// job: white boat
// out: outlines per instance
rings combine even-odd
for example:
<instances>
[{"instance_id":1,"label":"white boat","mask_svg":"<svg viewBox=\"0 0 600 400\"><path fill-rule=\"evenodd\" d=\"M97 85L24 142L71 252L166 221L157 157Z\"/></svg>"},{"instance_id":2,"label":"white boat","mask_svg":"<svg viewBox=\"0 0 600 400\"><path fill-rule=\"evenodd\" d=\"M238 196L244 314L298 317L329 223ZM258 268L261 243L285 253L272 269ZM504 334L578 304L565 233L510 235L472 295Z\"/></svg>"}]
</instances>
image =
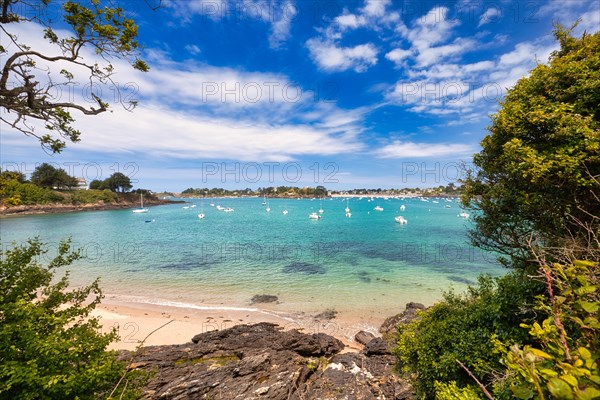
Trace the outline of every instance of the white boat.
<instances>
[{"instance_id":1,"label":"white boat","mask_svg":"<svg viewBox=\"0 0 600 400\"><path fill-rule=\"evenodd\" d=\"M288 210L284 210L282 213L283 215L287 215L288 214Z\"/></svg>"},{"instance_id":2,"label":"white boat","mask_svg":"<svg viewBox=\"0 0 600 400\"><path fill-rule=\"evenodd\" d=\"M405 205L401 205L400 207L400 211L404 211L406 209Z\"/></svg>"},{"instance_id":3,"label":"white boat","mask_svg":"<svg viewBox=\"0 0 600 400\"><path fill-rule=\"evenodd\" d=\"M266 212L270 212L271 210L271 208L267 207L266 210Z\"/></svg>"},{"instance_id":4,"label":"white boat","mask_svg":"<svg viewBox=\"0 0 600 400\"><path fill-rule=\"evenodd\" d=\"M348 203L349 199L346 199L346 204L345 213L348 214L350 213L350 209L348 205ZM347 217L349 216L347 215L346 215Z\"/></svg>"},{"instance_id":5,"label":"white boat","mask_svg":"<svg viewBox=\"0 0 600 400\"><path fill-rule=\"evenodd\" d=\"M397 223L403 224L407 224L409 222L402 216L398 216L394 218Z\"/></svg>"},{"instance_id":6,"label":"white boat","mask_svg":"<svg viewBox=\"0 0 600 400\"><path fill-rule=\"evenodd\" d=\"M140 194L140 208L138 208L131 211L134 213L147 213L148 211L148 209L143 207L143 196L144 195Z\"/></svg>"},{"instance_id":7,"label":"white boat","mask_svg":"<svg viewBox=\"0 0 600 400\"><path fill-rule=\"evenodd\" d=\"M314 219L316 220L321 219L321 216L315 212L314 212L309 215L309 219Z\"/></svg>"},{"instance_id":8,"label":"white boat","mask_svg":"<svg viewBox=\"0 0 600 400\"><path fill-rule=\"evenodd\" d=\"M445 205L445 208L451 208L451 206L449 205Z\"/></svg>"},{"instance_id":9,"label":"white boat","mask_svg":"<svg viewBox=\"0 0 600 400\"><path fill-rule=\"evenodd\" d=\"M382 211L385 209L381 208L383 207L377 206L373 209L376 211Z\"/></svg>"},{"instance_id":10,"label":"white boat","mask_svg":"<svg viewBox=\"0 0 600 400\"><path fill-rule=\"evenodd\" d=\"M204 211L203 208L203 199L201 199L201 208L200 212L201 211L198 215L199 220L200 219L204 219L205 217Z\"/></svg>"},{"instance_id":11,"label":"white boat","mask_svg":"<svg viewBox=\"0 0 600 400\"><path fill-rule=\"evenodd\" d=\"M262 204L263 206L266 205L267 205L266 195L265 194Z\"/></svg>"},{"instance_id":12,"label":"white boat","mask_svg":"<svg viewBox=\"0 0 600 400\"><path fill-rule=\"evenodd\" d=\"M215 204L214 203L210 203L211 208L212 207L215 207Z\"/></svg>"},{"instance_id":13,"label":"white boat","mask_svg":"<svg viewBox=\"0 0 600 400\"><path fill-rule=\"evenodd\" d=\"M321 214L325 212L324 211L322 208L322 197L320 200L320 209L317 211Z\"/></svg>"},{"instance_id":14,"label":"white boat","mask_svg":"<svg viewBox=\"0 0 600 400\"><path fill-rule=\"evenodd\" d=\"M470 216L471 215L465 212L466 211L462 211L457 215L460 217L465 218L469 218Z\"/></svg>"},{"instance_id":15,"label":"white boat","mask_svg":"<svg viewBox=\"0 0 600 400\"><path fill-rule=\"evenodd\" d=\"M234 210L233 208L229 207L228 208L224 208L223 211L226 212L233 212Z\"/></svg>"},{"instance_id":16,"label":"white boat","mask_svg":"<svg viewBox=\"0 0 600 400\"><path fill-rule=\"evenodd\" d=\"M188 206L184 206L181 208L185 209L189 209L191 207Z\"/></svg>"},{"instance_id":17,"label":"white boat","mask_svg":"<svg viewBox=\"0 0 600 400\"><path fill-rule=\"evenodd\" d=\"M216 209L220 211L225 210L225 207L218 205L217 204Z\"/></svg>"},{"instance_id":18,"label":"white boat","mask_svg":"<svg viewBox=\"0 0 600 400\"><path fill-rule=\"evenodd\" d=\"M433 200L432 203L437 204L439 204L439 201L435 200Z\"/></svg>"},{"instance_id":19,"label":"white boat","mask_svg":"<svg viewBox=\"0 0 600 400\"><path fill-rule=\"evenodd\" d=\"M352 214L350 212L346 212L345 215L347 218L351 218Z\"/></svg>"},{"instance_id":20,"label":"white boat","mask_svg":"<svg viewBox=\"0 0 600 400\"><path fill-rule=\"evenodd\" d=\"M190 208L194 208L198 207L194 204L190 206Z\"/></svg>"}]
</instances>

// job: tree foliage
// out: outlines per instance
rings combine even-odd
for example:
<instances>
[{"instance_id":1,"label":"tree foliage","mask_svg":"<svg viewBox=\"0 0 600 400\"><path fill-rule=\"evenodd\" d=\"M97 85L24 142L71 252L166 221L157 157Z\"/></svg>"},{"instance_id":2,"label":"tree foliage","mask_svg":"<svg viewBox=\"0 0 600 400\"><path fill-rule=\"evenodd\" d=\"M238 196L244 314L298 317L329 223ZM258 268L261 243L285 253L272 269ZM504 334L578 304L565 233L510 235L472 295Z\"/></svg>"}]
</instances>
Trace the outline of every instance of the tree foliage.
<instances>
[{"instance_id":1,"label":"tree foliage","mask_svg":"<svg viewBox=\"0 0 600 400\"><path fill-rule=\"evenodd\" d=\"M0 105L3 111L0 120L25 134L37 138L42 146L54 153L59 152L66 146L66 141L78 142L81 132L73 127L74 119L70 111L77 111L86 115L96 115L106 111L110 105L95 93L91 94L95 104L91 106L79 98L66 100L55 95L79 82L101 85L112 83L111 77L116 72L110 60L127 59L136 70L147 71L148 65L138 58L139 43L137 42L138 28L134 21L125 17L124 11L110 2L105 6L101 6L101 0L88 0L83 2L67 1L61 4L63 21L70 28L70 34L61 38L55 29L56 22L47 17L44 9L53 5L51 0L44 0L31 2L23 0L0 0L0 26L3 36L0 52L3 62L0 71ZM38 23L44 27L43 39L47 40L56 50L52 53L43 53L32 47L31 43L23 43L10 27L28 21ZM36 131L35 120L44 124L44 133Z\"/></svg>"},{"instance_id":2,"label":"tree foliage","mask_svg":"<svg viewBox=\"0 0 600 400\"><path fill-rule=\"evenodd\" d=\"M98 319L90 316L92 311L103 297L97 280L88 286L69 291L68 273L60 278L55 277L57 270L69 265L80 257L78 252L72 252L68 241L60 243L57 255L48 262L47 266L42 266L39 262L46 254L40 241L35 239L22 246L16 246L7 251L0 250L0 383L0 398L15 399L84 399L105 398L124 372L124 365L117 360L115 352L106 352L107 345L118 337L116 332L101 333Z\"/></svg>"},{"instance_id":3,"label":"tree foliage","mask_svg":"<svg viewBox=\"0 0 600 400\"><path fill-rule=\"evenodd\" d=\"M600 50L600 33L574 38L568 30L558 26L554 32L561 48L553 54L549 65L541 64L509 90L500 110L493 117L489 132L482 142L482 150L474 158L475 169L465 182L464 203L479 212L473 213L476 226L470 235L476 245L507 255L513 266L526 265L529 259L528 242L532 234L548 246L560 246L561 239L571 236L577 237L588 226L597 231L598 225L593 216L600 215L600 194L598 183L600 172Z\"/></svg>"},{"instance_id":4,"label":"tree foliage","mask_svg":"<svg viewBox=\"0 0 600 400\"><path fill-rule=\"evenodd\" d=\"M77 186L77 179L67 174L67 172L62 169L58 169L47 163L43 163L36 167L31 176L31 182L36 185L47 188L53 188L70 189L73 187Z\"/></svg>"},{"instance_id":5,"label":"tree foliage","mask_svg":"<svg viewBox=\"0 0 600 400\"><path fill-rule=\"evenodd\" d=\"M416 387L425 398L448 399L556 399L583 400L600 398L600 378L598 369L600 328L599 320L600 228L600 33L576 38L559 25L554 32L561 48L552 55L549 65L539 65L509 91L482 144L482 151L473 159L477 170L471 172L464 186L463 203L473 208L476 225L470 235L475 245L502 253L507 264L517 268L490 286L484 278L464 296L447 296L399 332L398 355L401 367L416 377Z\"/></svg>"}]
</instances>

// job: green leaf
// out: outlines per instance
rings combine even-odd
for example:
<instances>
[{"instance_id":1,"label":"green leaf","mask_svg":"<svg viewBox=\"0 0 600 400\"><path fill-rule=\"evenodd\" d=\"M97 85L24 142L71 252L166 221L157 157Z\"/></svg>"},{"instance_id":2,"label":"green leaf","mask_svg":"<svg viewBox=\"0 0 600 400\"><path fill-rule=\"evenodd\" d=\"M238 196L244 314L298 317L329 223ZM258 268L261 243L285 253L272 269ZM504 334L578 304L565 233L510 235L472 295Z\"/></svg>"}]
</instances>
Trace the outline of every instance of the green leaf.
<instances>
[{"instance_id":1,"label":"green leaf","mask_svg":"<svg viewBox=\"0 0 600 400\"><path fill-rule=\"evenodd\" d=\"M600 398L600 390L599 390L595 388L589 387L579 392L578 393L578 399L581 400L591 400Z\"/></svg>"},{"instance_id":2,"label":"green leaf","mask_svg":"<svg viewBox=\"0 0 600 400\"><path fill-rule=\"evenodd\" d=\"M580 355L583 360L587 360L592 358L592 354L591 353L588 349L584 347L577 348Z\"/></svg>"},{"instance_id":3,"label":"green leaf","mask_svg":"<svg viewBox=\"0 0 600 400\"><path fill-rule=\"evenodd\" d=\"M569 400L573 399L573 392L571 387L566 382L559 378L553 378L548 381L547 386L548 389L553 396L555 398L559 400Z\"/></svg>"},{"instance_id":4,"label":"green leaf","mask_svg":"<svg viewBox=\"0 0 600 400\"><path fill-rule=\"evenodd\" d=\"M538 357L541 357L548 360L552 360L554 358L551 355L541 350L534 348L529 348L528 351L532 353L534 355Z\"/></svg>"},{"instance_id":5,"label":"green leaf","mask_svg":"<svg viewBox=\"0 0 600 400\"><path fill-rule=\"evenodd\" d=\"M579 305L587 312L589 313L593 313L597 311L600 307L598 303L597 302L579 301L578 304Z\"/></svg>"},{"instance_id":6,"label":"green leaf","mask_svg":"<svg viewBox=\"0 0 600 400\"><path fill-rule=\"evenodd\" d=\"M532 389L528 386L522 385L518 386L512 386L510 389L513 394L513 396L519 399L529 399L533 397L534 393Z\"/></svg>"}]
</instances>

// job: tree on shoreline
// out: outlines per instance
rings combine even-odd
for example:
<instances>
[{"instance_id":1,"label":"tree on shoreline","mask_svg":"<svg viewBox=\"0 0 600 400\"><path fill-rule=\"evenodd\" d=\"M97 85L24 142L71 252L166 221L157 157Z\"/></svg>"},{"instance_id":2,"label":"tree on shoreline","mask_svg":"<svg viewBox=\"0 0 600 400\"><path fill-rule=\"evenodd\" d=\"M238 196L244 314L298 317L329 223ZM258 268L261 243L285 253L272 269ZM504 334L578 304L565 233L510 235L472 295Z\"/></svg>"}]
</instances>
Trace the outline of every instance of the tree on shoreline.
<instances>
[{"instance_id":1,"label":"tree on shoreline","mask_svg":"<svg viewBox=\"0 0 600 400\"><path fill-rule=\"evenodd\" d=\"M504 254L512 266L525 267L528 263L532 265L528 243L533 235L545 246L560 246L565 237L585 239L586 226L598 231L598 222L593 217L600 214L600 95L600 33L574 38L569 30L557 25L555 35L562 48L554 53L549 64L537 66L528 77L521 79L508 93L498 113L493 117L488 136L483 139L481 152L475 155L474 164L476 168L465 181L463 203L478 212L474 213L476 226L470 233L471 239L476 246Z\"/></svg>"},{"instance_id":2,"label":"tree on shoreline","mask_svg":"<svg viewBox=\"0 0 600 400\"><path fill-rule=\"evenodd\" d=\"M600 372L598 366L600 291L600 54L600 32L575 39L569 31L557 25L554 32L561 49L552 54L549 65L539 65L509 90L482 143L482 149L474 158L475 169L464 183L463 204L474 210L475 227L470 233L474 246L502 253L504 264L514 268L508 274L491 282L489 278L480 278L480 283L461 295L450 294L399 331L397 353L401 369L417 377L416 386L421 396L438 400L519 399L595 399L600 397Z\"/></svg>"},{"instance_id":3,"label":"tree on shoreline","mask_svg":"<svg viewBox=\"0 0 600 400\"><path fill-rule=\"evenodd\" d=\"M73 87L79 81L102 86L112 82L111 78L115 71L110 60L124 59L130 62L134 69L148 72L149 66L138 58L139 44L137 40L138 28L134 21L124 16L124 12L120 7L102 6L100 0L88 0L89 7L75 1L66 1L62 6L63 21L69 26L71 33L61 38L52 27L57 24L47 16L46 10L53 0L42 0L35 2L20 0L0 0L0 29L3 37L0 53L4 62L0 69L0 106L3 110L0 121L28 136L34 136L45 149L57 154L64 149L67 141L78 142L81 132L73 127L72 110L87 115L97 115L108 110L109 104L92 90L93 106L79 97L65 101L55 94ZM22 42L18 36L11 32L11 25L25 22L36 23L43 27L43 37L55 47L55 53L43 53ZM42 124L44 133L36 132L36 124ZM134 107L137 102L131 101L127 106Z\"/></svg>"}]
</instances>

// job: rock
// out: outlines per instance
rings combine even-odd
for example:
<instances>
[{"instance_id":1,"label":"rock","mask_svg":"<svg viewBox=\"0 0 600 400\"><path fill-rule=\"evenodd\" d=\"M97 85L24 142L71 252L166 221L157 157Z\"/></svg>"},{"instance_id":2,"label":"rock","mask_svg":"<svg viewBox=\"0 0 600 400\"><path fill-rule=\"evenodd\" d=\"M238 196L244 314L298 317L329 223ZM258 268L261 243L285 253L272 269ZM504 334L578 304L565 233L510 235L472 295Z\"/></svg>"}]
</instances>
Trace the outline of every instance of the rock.
<instances>
[{"instance_id":1,"label":"rock","mask_svg":"<svg viewBox=\"0 0 600 400\"><path fill-rule=\"evenodd\" d=\"M390 346L389 342L382 338L373 338L370 342L366 344L362 352L368 356L377 355L387 355L391 354Z\"/></svg>"},{"instance_id":2,"label":"rock","mask_svg":"<svg viewBox=\"0 0 600 400\"><path fill-rule=\"evenodd\" d=\"M407 324L415 318L418 310L425 310L426 308L423 304L419 303L410 302L406 304L406 309L401 313L388 318L385 320L379 329L379 332L385 336L393 335L401 324Z\"/></svg>"},{"instance_id":3,"label":"rock","mask_svg":"<svg viewBox=\"0 0 600 400\"><path fill-rule=\"evenodd\" d=\"M337 311L330 309L328 309L316 315L314 318L320 320L324 319L329 320L334 319L337 315Z\"/></svg>"},{"instance_id":4,"label":"rock","mask_svg":"<svg viewBox=\"0 0 600 400\"><path fill-rule=\"evenodd\" d=\"M274 295L268 295L264 294L262 295L257 295L253 296L251 300L251 304L260 303L270 303L278 301L278 297Z\"/></svg>"},{"instance_id":5,"label":"rock","mask_svg":"<svg viewBox=\"0 0 600 400\"><path fill-rule=\"evenodd\" d=\"M290 350L307 357L312 356L316 357L325 356L330 356L342 350L344 346L341 341L323 333L313 334L304 334L294 330L284 332L281 327L271 323L261 323L253 325L238 325L226 330L206 332L193 337L192 342L210 350L215 349L234 351L243 348L269 348L275 350Z\"/></svg>"},{"instance_id":6,"label":"rock","mask_svg":"<svg viewBox=\"0 0 600 400\"><path fill-rule=\"evenodd\" d=\"M295 400L306 399L415 399L413 388L394 372L395 357L390 355L370 355L366 353L354 353L338 354L345 346L338 340L325 334L305 334L294 330L286 331L274 324L263 323L252 325L239 325L223 331L212 331L194 336L192 344L144 347L139 354L122 352L120 357L135 363L135 367L153 372L144 389L143 398L148 399L181 399L198 398Z\"/></svg>"},{"instance_id":7,"label":"rock","mask_svg":"<svg viewBox=\"0 0 600 400\"><path fill-rule=\"evenodd\" d=\"M364 331L359 331L355 336L355 341L363 345L365 345L375 338L375 337L372 333Z\"/></svg>"},{"instance_id":8,"label":"rock","mask_svg":"<svg viewBox=\"0 0 600 400\"><path fill-rule=\"evenodd\" d=\"M326 272L325 268L320 265L306 262L294 261L283 268L283 273L301 273L309 275L321 274L325 274Z\"/></svg>"}]
</instances>

